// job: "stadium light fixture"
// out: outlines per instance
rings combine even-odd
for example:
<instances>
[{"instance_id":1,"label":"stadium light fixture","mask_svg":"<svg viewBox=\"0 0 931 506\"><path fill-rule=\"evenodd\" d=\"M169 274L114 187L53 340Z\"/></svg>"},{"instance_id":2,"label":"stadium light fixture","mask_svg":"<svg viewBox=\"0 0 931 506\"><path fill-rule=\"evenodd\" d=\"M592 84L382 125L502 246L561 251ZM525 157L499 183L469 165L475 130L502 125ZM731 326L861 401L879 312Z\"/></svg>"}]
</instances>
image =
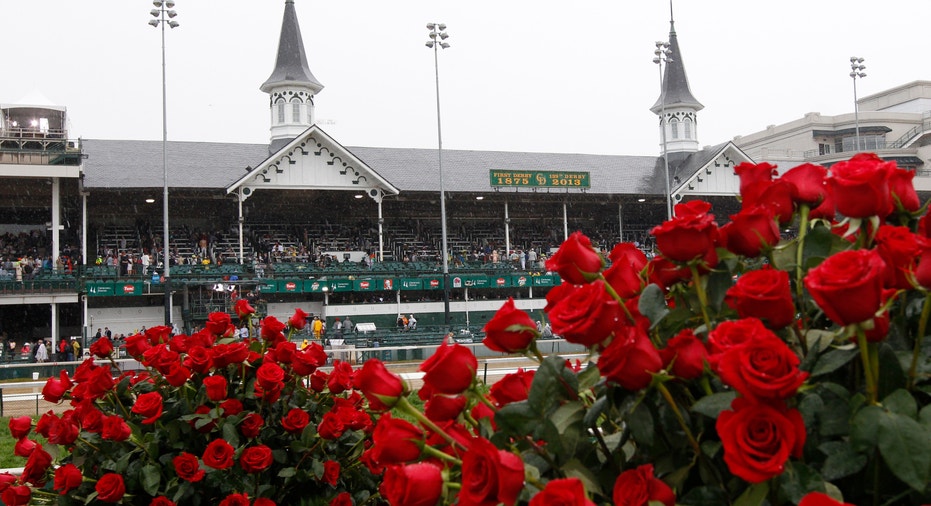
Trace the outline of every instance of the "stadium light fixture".
<instances>
[{"instance_id":1,"label":"stadium light fixture","mask_svg":"<svg viewBox=\"0 0 931 506\"><path fill-rule=\"evenodd\" d=\"M860 151L862 148L860 138L859 120L858 115L857 84L857 78L863 78L868 75L863 71L867 67L862 63L866 60L862 57L850 56L851 71L849 75L853 80L853 86L855 118L855 134L856 146L855 151Z\"/></svg>"},{"instance_id":2,"label":"stadium light fixture","mask_svg":"<svg viewBox=\"0 0 931 506\"><path fill-rule=\"evenodd\" d=\"M661 105L661 113L660 124L661 130L662 152L664 163L664 172L665 188L667 208L667 219L672 219L673 213L672 198L669 177L669 168L667 148L667 137L666 133L667 121L665 115L665 110L666 90L664 85L663 70L663 66L672 60L670 57L671 53L670 44L664 41L656 41L653 62L658 65L661 93L660 97Z\"/></svg>"},{"instance_id":3,"label":"stadium light fixture","mask_svg":"<svg viewBox=\"0 0 931 506\"><path fill-rule=\"evenodd\" d=\"M448 261L447 222L445 200L445 184L442 163L442 147L440 95L438 64L438 53L440 48L445 49L451 46L444 41L448 38L445 24L439 23L428 23L427 26L429 39L426 43L426 47L434 49L437 115L438 161L440 192L442 249L442 262L444 285L444 322L447 327L451 325L450 308L450 284Z\"/></svg>"},{"instance_id":4,"label":"stadium light fixture","mask_svg":"<svg viewBox=\"0 0 931 506\"><path fill-rule=\"evenodd\" d=\"M153 4L156 8L149 12L155 19L150 20L148 24L156 28L161 26L162 95L162 121L163 125L162 152L163 178L163 243L162 247L164 286L164 301L165 309L164 322L166 326L172 326L172 301L170 271L169 213L168 201L169 197L169 185L167 155L167 107L165 39L166 25L173 29L180 25L177 21L165 19L177 17L177 13L171 9L175 6L175 2L171 0L166 1L154 0Z\"/></svg>"}]
</instances>

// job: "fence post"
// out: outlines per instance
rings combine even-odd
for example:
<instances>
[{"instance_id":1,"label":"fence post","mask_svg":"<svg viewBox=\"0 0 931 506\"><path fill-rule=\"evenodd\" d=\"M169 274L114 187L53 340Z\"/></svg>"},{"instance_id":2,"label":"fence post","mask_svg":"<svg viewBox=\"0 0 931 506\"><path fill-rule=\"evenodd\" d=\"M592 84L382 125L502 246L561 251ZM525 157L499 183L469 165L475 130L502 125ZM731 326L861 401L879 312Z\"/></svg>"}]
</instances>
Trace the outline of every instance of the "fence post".
<instances>
[{"instance_id":1,"label":"fence post","mask_svg":"<svg viewBox=\"0 0 931 506\"><path fill-rule=\"evenodd\" d=\"M4 415L3 395L3 390L4 389L0 388L0 417L3 417Z\"/></svg>"}]
</instances>

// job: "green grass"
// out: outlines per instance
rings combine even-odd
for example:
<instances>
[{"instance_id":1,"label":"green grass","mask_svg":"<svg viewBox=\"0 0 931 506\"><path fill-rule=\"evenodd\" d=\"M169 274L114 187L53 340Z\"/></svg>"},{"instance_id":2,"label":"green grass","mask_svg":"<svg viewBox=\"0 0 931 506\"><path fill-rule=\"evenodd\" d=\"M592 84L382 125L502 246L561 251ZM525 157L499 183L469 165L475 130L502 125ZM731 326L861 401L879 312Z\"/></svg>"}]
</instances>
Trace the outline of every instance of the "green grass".
<instances>
[{"instance_id":1,"label":"green grass","mask_svg":"<svg viewBox=\"0 0 931 506\"><path fill-rule=\"evenodd\" d=\"M9 431L9 417L0 417L0 469L15 468L21 467L26 463L26 458L14 456L14 448L16 441L11 435Z\"/></svg>"}]
</instances>

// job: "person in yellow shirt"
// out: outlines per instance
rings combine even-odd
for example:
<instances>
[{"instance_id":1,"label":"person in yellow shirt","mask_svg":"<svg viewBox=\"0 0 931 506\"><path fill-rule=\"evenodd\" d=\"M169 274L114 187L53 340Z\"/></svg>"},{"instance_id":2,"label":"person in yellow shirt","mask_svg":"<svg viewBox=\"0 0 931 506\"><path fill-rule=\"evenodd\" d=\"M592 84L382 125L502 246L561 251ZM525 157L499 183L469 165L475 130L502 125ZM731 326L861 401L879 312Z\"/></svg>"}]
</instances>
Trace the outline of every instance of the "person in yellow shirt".
<instances>
[{"instance_id":1,"label":"person in yellow shirt","mask_svg":"<svg viewBox=\"0 0 931 506\"><path fill-rule=\"evenodd\" d=\"M313 335L316 340L320 340L322 338L323 330L323 323L318 316L314 316L311 327Z\"/></svg>"}]
</instances>

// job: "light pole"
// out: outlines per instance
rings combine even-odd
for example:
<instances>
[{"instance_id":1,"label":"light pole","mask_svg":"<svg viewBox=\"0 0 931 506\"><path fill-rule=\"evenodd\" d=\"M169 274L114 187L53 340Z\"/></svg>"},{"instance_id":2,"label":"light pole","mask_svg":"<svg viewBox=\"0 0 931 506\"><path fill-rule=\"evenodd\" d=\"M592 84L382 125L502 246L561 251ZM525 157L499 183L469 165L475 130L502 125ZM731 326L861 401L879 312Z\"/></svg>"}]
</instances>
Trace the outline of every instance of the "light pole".
<instances>
[{"instance_id":1,"label":"light pole","mask_svg":"<svg viewBox=\"0 0 931 506\"><path fill-rule=\"evenodd\" d=\"M861 79L867 75L863 70L867 67L861 63L865 61L863 57L850 56L851 69L850 76L853 81L854 104L855 110L855 132L856 146L855 151L860 151L861 149L858 112L857 91L856 82L857 84L857 78L861 78Z\"/></svg>"},{"instance_id":2,"label":"light pole","mask_svg":"<svg viewBox=\"0 0 931 506\"><path fill-rule=\"evenodd\" d=\"M179 26L178 22L172 19L178 14L172 9L175 5L174 0L154 0L153 4L156 8L149 12L155 19L149 20L149 25L157 28L161 25L162 87L162 113L163 127L162 150L163 178L163 244L164 284L165 326L172 326L172 301L170 275L169 219L169 210L168 205L169 187L167 157L167 103L166 80L165 35L166 25L173 29Z\"/></svg>"},{"instance_id":3,"label":"light pole","mask_svg":"<svg viewBox=\"0 0 931 506\"><path fill-rule=\"evenodd\" d=\"M661 91L660 101L661 103L661 114L660 123L661 131L662 153L664 161L664 176L667 210L667 219L672 219L673 215L673 211L667 151L666 119L665 114L665 93L666 89L664 85L663 70L663 64L672 61L670 56L672 52L669 48L670 44L664 41L656 41L653 62L658 65Z\"/></svg>"},{"instance_id":4,"label":"light pole","mask_svg":"<svg viewBox=\"0 0 931 506\"><path fill-rule=\"evenodd\" d=\"M445 49L451 46L445 41L448 37L446 30L446 25L441 23L428 23L426 26L429 31L428 35L429 39L426 43L426 47L434 49L436 84L437 121L438 147L438 160L440 191L442 250L442 262L444 286L444 321L447 327L451 324L450 309L450 294L448 260L447 225L445 199L445 185L442 164L442 145L439 78L438 67L438 52L440 48Z\"/></svg>"}]
</instances>

